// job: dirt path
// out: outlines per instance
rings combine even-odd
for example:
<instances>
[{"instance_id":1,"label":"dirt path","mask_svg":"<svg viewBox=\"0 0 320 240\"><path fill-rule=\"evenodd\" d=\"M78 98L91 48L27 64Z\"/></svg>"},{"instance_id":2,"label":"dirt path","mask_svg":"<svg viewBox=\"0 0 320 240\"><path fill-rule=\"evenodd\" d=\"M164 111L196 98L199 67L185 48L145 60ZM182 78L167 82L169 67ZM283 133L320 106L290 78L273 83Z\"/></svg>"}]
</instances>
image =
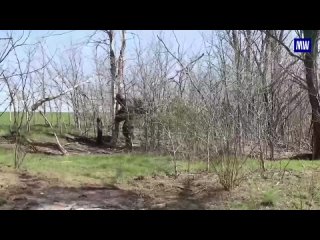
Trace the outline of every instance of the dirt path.
<instances>
[{"instance_id":1,"label":"dirt path","mask_svg":"<svg viewBox=\"0 0 320 240\"><path fill-rule=\"evenodd\" d=\"M282 183L280 171L268 172L264 180L257 174L252 175L246 182L232 191L225 191L219 183L217 176L205 173L180 175L177 179L171 176L159 176L137 177L126 183L118 186L103 186L94 185L78 187L66 187L57 179L48 179L38 176L33 176L26 172L17 173L12 169L2 167L0 171L0 210L6 209L23 210L142 210L146 209L169 210L192 210L249 209L292 209L300 198L296 194L296 189L302 177L289 172L285 174ZM307 186L301 185L301 188L310 190L310 183L306 182ZM314 178L318 179L318 175L313 172ZM312 207L318 210L318 204ZM310 175L305 177L310 180Z\"/></svg>"},{"instance_id":2,"label":"dirt path","mask_svg":"<svg viewBox=\"0 0 320 240\"><path fill-rule=\"evenodd\" d=\"M158 176L142 178L136 178L120 188L115 186L111 186L103 187L99 186L67 187L59 185L59 181L52 179L46 179L31 175L26 172L18 173L13 171L9 169L0 169L0 199L3 199L5 203L0 204L0 209L33 210L117 210L167 209L221 209L225 208L224 201L228 193L214 184L213 176L199 174L192 176L187 175L181 176L177 179L166 176Z\"/></svg>"},{"instance_id":3,"label":"dirt path","mask_svg":"<svg viewBox=\"0 0 320 240\"><path fill-rule=\"evenodd\" d=\"M18 173L9 167L0 171L0 184L5 185L0 190L0 209L64 209L68 210L75 209L220 209L225 207L222 200L225 193L216 181L218 181L216 177L201 174L191 175L181 175L178 179L168 176L151 176L143 178L138 177L127 184L118 187L114 186L85 186L78 188L65 186L57 180L40 177L31 175L27 172ZM77 152L74 146L67 150L72 154L78 154L83 155L83 152ZM94 153L97 154L97 149L86 148L86 154ZM112 154L117 153L121 149L113 149ZM100 154L110 154L110 150L106 150ZM12 144L6 145L9 149Z\"/></svg>"},{"instance_id":4,"label":"dirt path","mask_svg":"<svg viewBox=\"0 0 320 240\"><path fill-rule=\"evenodd\" d=\"M218 182L217 176L205 173L200 173L198 174L184 174L176 178L168 176L157 176L142 178L137 178L130 182L128 189L139 193L139 195L147 197L146 203L149 209L163 209L174 210L178 209L185 210L221 209L227 209L226 200L230 197L230 193L224 190Z\"/></svg>"},{"instance_id":5,"label":"dirt path","mask_svg":"<svg viewBox=\"0 0 320 240\"><path fill-rule=\"evenodd\" d=\"M2 186L0 191L0 195L5 203L0 206L0 209L39 210L74 210L97 209L119 210L124 209L144 209L144 199L140 197L135 193L130 191L120 189L114 186L106 187L90 186L78 188L57 186L51 186L55 184L47 180L32 176L26 173L17 174L1 171L1 179Z\"/></svg>"}]
</instances>

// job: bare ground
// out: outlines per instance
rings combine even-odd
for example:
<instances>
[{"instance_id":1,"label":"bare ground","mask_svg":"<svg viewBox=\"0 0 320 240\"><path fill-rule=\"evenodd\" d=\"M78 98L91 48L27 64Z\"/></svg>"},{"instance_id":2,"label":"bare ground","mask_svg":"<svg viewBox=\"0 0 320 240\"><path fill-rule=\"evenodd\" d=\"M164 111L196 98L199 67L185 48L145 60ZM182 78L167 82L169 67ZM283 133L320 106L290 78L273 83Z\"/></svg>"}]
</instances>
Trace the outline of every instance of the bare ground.
<instances>
[{"instance_id":1,"label":"bare ground","mask_svg":"<svg viewBox=\"0 0 320 240\"><path fill-rule=\"evenodd\" d=\"M243 207L247 209L287 209L301 207L313 209L318 209L320 205L314 197L314 193L303 192L298 196L296 192L299 188L309 189L310 184L302 179L309 179L311 174L320 180L320 172L305 173L304 177L299 176L294 173L286 171L269 171L262 176L256 173L250 176L237 188L230 192L223 189L216 175L207 173L189 174L183 174L176 178L172 176L161 176L137 177L126 184L105 186L89 185L78 187L67 187L57 179L52 179L41 176L31 175L27 172L18 172L4 166L0 171L0 209L14 209L47 210L55 209L64 210L107 209L111 210L140 209L200 209L238 209ZM70 154L112 154L125 151L121 148L113 149L75 142L70 142L64 146ZM265 204L262 195L275 187L283 199L271 204ZM61 155L52 144L38 144L37 149L40 153ZM1 144L1 148L13 148L11 143ZM309 201L309 194L313 198Z\"/></svg>"},{"instance_id":2,"label":"bare ground","mask_svg":"<svg viewBox=\"0 0 320 240\"><path fill-rule=\"evenodd\" d=\"M207 202L215 202L215 208L223 208L223 202L224 196L228 194L220 187L214 187L213 180L213 176L200 174L192 175L184 175L180 176L176 179L170 176L137 177L127 184L119 186L97 186L90 185L78 187L67 187L57 179L53 179L32 175L24 171L16 171L7 167L2 167L0 170L0 209L49 210L53 209L62 210L109 209L109 210L144 209L208 209Z\"/></svg>"},{"instance_id":3,"label":"bare ground","mask_svg":"<svg viewBox=\"0 0 320 240\"><path fill-rule=\"evenodd\" d=\"M47 210L55 209L58 210L64 210L107 209L111 210L142 209L221 209L225 208L224 199L230 195L219 186L217 179L214 175L203 174L181 175L177 178L170 176L161 176L137 177L126 184L105 186L93 185L89 185L78 187L68 187L57 179L52 179L41 176L32 175L25 171L16 171L8 167L2 167L0 170L0 209Z\"/></svg>"},{"instance_id":4,"label":"bare ground","mask_svg":"<svg viewBox=\"0 0 320 240\"><path fill-rule=\"evenodd\" d=\"M66 210L89 209L143 209L144 200L135 193L134 192L120 189L114 186L103 187L99 186L85 186L78 188L62 186L57 179L49 179L41 178L37 176L33 176L25 172L16 172L1 168L0 173L0 180L1 184L0 192L0 196L2 200L2 205L0 209L31 210Z\"/></svg>"},{"instance_id":5,"label":"bare ground","mask_svg":"<svg viewBox=\"0 0 320 240\"><path fill-rule=\"evenodd\" d=\"M204 173L194 174L184 174L176 178L169 176L161 176L137 177L125 184L105 186L97 185L87 185L79 187L67 187L57 179L52 179L31 175L26 172L17 172L9 168L2 167L0 171L0 209L47 210L104 210L138 210L155 209L174 210L178 209L189 210L199 210L206 209L210 210L231 209L320 209L320 197L318 193L320 189L318 182L320 178L320 171L307 171L300 175L289 171L268 171L263 174L253 173L238 187L229 192L222 188L216 175ZM265 196L271 192L275 192L277 196L270 199Z\"/></svg>"}]
</instances>

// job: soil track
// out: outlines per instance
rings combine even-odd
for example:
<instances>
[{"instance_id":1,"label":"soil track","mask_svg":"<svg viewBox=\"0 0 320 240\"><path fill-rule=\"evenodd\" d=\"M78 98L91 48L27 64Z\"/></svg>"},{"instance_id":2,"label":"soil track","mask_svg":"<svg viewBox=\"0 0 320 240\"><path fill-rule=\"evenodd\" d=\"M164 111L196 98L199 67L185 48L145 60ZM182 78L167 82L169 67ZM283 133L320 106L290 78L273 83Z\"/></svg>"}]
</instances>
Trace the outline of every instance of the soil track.
<instances>
[{"instance_id":1,"label":"soil track","mask_svg":"<svg viewBox=\"0 0 320 240\"><path fill-rule=\"evenodd\" d=\"M297 188L311 191L310 185L314 187L312 194L314 200L319 187L311 185L310 180L312 175L316 184L320 176L316 170L298 175L294 172L274 170L266 172L262 178L259 172L254 173L239 186L230 192L223 189L216 175L207 173L189 174L182 174L177 178L170 176L139 176L124 184L106 186L92 185L77 187L67 187L57 179L50 179L38 176L33 176L26 172L17 172L10 168L2 167L0 171L0 209L39 210L145 210L149 209L164 210L199 210L206 209L210 210L233 209L297 209L297 201L301 201L302 192L297 192ZM304 192L305 204L310 204L309 193ZM319 209L316 200L311 207ZM274 197L268 200L271 193L275 193Z\"/></svg>"},{"instance_id":2,"label":"soil track","mask_svg":"<svg viewBox=\"0 0 320 240\"><path fill-rule=\"evenodd\" d=\"M187 175L181 175L178 179L168 176L138 177L132 180L127 184L120 186L83 186L78 188L74 187L65 187L56 179L47 179L31 175L26 172L17 173L9 169L2 168L0 171L0 182L2 183L0 190L0 197L3 201L0 209L33 210L129 210L158 209L221 209L225 208L224 200L227 198L229 193L225 191L217 184L215 177L207 174Z\"/></svg>"},{"instance_id":3,"label":"soil track","mask_svg":"<svg viewBox=\"0 0 320 240\"><path fill-rule=\"evenodd\" d=\"M143 209L144 205L144 199L140 197L134 192L126 190L122 190L114 186L103 187L99 186L86 186L79 188L58 186L56 181L47 179L43 179L24 173L20 173L16 174L12 173L8 173L1 171L1 180L4 190L0 191L0 195L5 198L6 203L1 206L0 209L33 210L69 210L102 209L114 210L137 209Z\"/></svg>"}]
</instances>

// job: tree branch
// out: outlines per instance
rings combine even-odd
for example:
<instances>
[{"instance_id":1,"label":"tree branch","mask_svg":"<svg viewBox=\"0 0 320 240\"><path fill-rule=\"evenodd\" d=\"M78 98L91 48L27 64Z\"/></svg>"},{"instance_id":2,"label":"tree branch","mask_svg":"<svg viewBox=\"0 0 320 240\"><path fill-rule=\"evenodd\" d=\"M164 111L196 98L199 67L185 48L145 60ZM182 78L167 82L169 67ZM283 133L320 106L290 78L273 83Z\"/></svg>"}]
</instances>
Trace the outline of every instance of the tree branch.
<instances>
[{"instance_id":1,"label":"tree branch","mask_svg":"<svg viewBox=\"0 0 320 240\"><path fill-rule=\"evenodd\" d=\"M69 92L73 91L79 87L79 86L90 82L90 80L83 82L75 85L74 87L70 88L63 92L55 96L49 97L47 97L43 99L38 100L36 103L31 106L31 110L34 111L44 103L48 101L50 101L58 98L68 93Z\"/></svg>"},{"instance_id":2,"label":"tree branch","mask_svg":"<svg viewBox=\"0 0 320 240\"><path fill-rule=\"evenodd\" d=\"M304 59L297 55L293 53L292 53L288 46L287 46L281 41L276 37L273 35L269 33L271 32L265 31L261 31L272 38L277 41L280 45L284 47L289 54L293 57L295 57L302 61L304 61Z\"/></svg>"}]
</instances>

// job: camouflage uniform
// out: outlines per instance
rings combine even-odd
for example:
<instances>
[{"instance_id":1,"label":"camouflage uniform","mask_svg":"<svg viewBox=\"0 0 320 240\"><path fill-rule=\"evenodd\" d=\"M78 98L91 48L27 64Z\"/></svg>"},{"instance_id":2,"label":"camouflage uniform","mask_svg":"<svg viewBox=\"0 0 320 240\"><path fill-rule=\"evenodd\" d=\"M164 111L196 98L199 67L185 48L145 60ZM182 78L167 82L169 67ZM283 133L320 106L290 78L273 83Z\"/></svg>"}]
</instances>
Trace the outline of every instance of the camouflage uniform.
<instances>
[{"instance_id":1,"label":"camouflage uniform","mask_svg":"<svg viewBox=\"0 0 320 240\"><path fill-rule=\"evenodd\" d=\"M115 120L116 126L120 126L119 125L120 122L124 121L122 129L122 132L126 140L126 147L130 149L132 149L132 141L134 137L133 132L134 132L133 119L135 114L143 114L144 112L143 108L142 107L142 102L140 101L135 100L131 101L127 101L119 94L117 94L116 97L117 102L119 103L121 107L119 111L116 113Z\"/></svg>"}]
</instances>

